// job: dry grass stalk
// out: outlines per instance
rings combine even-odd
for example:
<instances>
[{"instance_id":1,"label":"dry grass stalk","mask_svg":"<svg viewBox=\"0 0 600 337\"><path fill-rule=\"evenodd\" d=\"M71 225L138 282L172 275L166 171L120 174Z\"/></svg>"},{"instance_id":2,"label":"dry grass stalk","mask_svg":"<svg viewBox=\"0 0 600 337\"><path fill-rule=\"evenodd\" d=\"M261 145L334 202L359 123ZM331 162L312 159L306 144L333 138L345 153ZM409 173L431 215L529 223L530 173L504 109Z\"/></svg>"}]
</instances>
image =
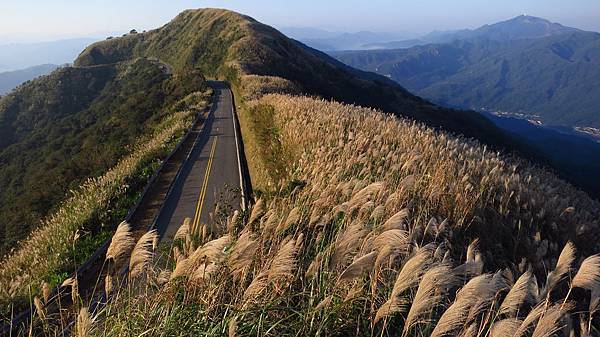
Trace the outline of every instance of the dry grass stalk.
<instances>
[{"instance_id":1,"label":"dry grass stalk","mask_svg":"<svg viewBox=\"0 0 600 337\"><path fill-rule=\"evenodd\" d=\"M293 271L296 265L295 258L297 252L296 243L294 239L290 238L284 243L271 263L270 267L268 271L268 282L275 282L282 279L292 278L294 276Z\"/></svg>"},{"instance_id":2,"label":"dry grass stalk","mask_svg":"<svg viewBox=\"0 0 600 337\"><path fill-rule=\"evenodd\" d=\"M237 335L237 326L238 328L237 320L238 319L234 318L229 322L228 331L228 337L236 337Z\"/></svg>"},{"instance_id":3,"label":"dry grass stalk","mask_svg":"<svg viewBox=\"0 0 600 337\"><path fill-rule=\"evenodd\" d=\"M471 242L467 248L466 256L466 260L467 262L471 262L476 260L476 257L479 253L479 239L475 239L475 240Z\"/></svg>"},{"instance_id":4,"label":"dry grass stalk","mask_svg":"<svg viewBox=\"0 0 600 337\"><path fill-rule=\"evenodd\" d=\"M260 273L256 276L254 278L250 284L246 289L243 295L243 299L248 303L248 301L259 296L268 285L268 270Z\"/></svg>"},{"instance_id":5,"label":"dry grass stalk","mask_svg":"<svg viewBox=\"0 0 600 337\"><path fill-rule=\"evenodd\" d=\"M546 303L542 302L532 309L521 323L514 335L514 337L520 337L530 329L533 323L539 320L544 314L546 310Z\"/></svg>"},{"instance_id":6,"label":"dry grass stalk","mask_svg":"<svg viewBox=\"0 0 600 337\"><path fill-rule=\"evenodd\" d=\"M154 251L158 237L156 230L152 230L144 234L138 241L133 249L130 260L129 267L129 274L132 279L139 277L147 268L150 264L154 256Z\"/></svg>"},{"instance_id":7,"label":"dry grass stalk","mask_svg":"<svg viewBox=\"0 0 600 337\"><path fill-rule=\"evenodd\" d=\"M44 302L44 303L48 303L50 299L51 293L50 285L46 282L44 281L42 284L42 294Z\"/></svg>"},{"instance_id":8,"label":"dry grass stalk","mask_svg":"<svg viewBox=\"0 0 600 337\"><path fill-rule=\"evenodd\" d=\"M72 277L67 279L62 283L61 287L71 287L71 298L73 302L73 303L77 303L79 298L78 285L78 281L76 277Z\"/></svg>"},{"instance_id":9,"label":"dry grass stalk","mask_svg":"<svg viewBox=\"0 0 600 337\"><path fill-rule=\"evenodd\" d=\"M178 260L173 271L170 276L170 280L174 280L180 277L189 275L189 272L192 266L191 259L187 258L183 258L179 260Z\"/></svg>"},{"instance_id":10,"label":"dry grass stalk","mask_svg":"<svg viewBox=\"0 0 600 337\"><path fill-rule=\"evenodd\" d=\"M412 327L416 324L423 321L427 321L426 315L437 306L441 303L450 287L454 286L455 278L451 268L447 265L435 265L426 271L422 278L417 291L413 299L411 307L407 315L403 331L404 337Z\"/></svg>"},{"instance_id":11,"label":"dry grass stalk","mask_svg":"<svg viewBox=\"0 0 600 337\"><path fill-rule=\"evenodd\" d=\"M318 304L315 308L315 309L313 310L318 311L325 309L330 306L331 303L333 299L333 296L329 295L331 296L328 296L320 302Z\"/></svg>"},{"instance_id":12,"label":"dry grass stalk","mask_svg":"<svg viewBox=\"0 0 600 337\"><path fill-rule=\"evenodd\" d=\"M126 222L122 222L118 227L113 236L109 247L106 254L106 260L112 260L117 264L121 264L128 256L135 244L135 240L131 232L131 226Z\"/></svg>"},{"instance_id":13,"label":"dry grass stalk","mask_svg":"<svg viewBox=\"0 0 600 337\"><path fill-rule=\"evenodd\" d=\"M105 288L105 292L106 296L110 296L113 290L113 277L110 275L106 275L105 280L105 284L104 282Z\"/></svg>"},{"instance_id":14,"label":"dry grass stalk","mask_svg":"<svg viewBox=\"0 0 600 337\"><path fill-rule=\"evenodd\" d=\"M427 246L418 249L404 264L395 281L391 297L396 297L408 289L414 286L420 282L421 278L433 261L431 260L433 252L433 247Z\"/></svg>"},{"instance_id":15,"label":"dry grass stalk","mask_svg":"<svg viewBox=\"0 0 600 337\"><path fill-rule=\"evenodd\" d=\"M563 249L560 255L556 266L554 270L548 274L547 280L544 292L546 296L549 296L551 292L558 283L564 279L571 270L573 263L575 259L575 249L574 245L570 242L568 242Z\"/></svg>"},{"instance_id":16,"label":"dry grass stalk","mask_svg":"<svg viewBox=\"0 0 600 337\"><path fill-rule=\"evenodd\" d=\"M565 325L561 324L561 320L566 313L574 307L574 305L570 303L565 304L567 305L561 305L557 304L550 307L545 311L543 315L538 322L536 327L531 337L550 337L562 329Z\"/></svg>"},{"instance_id":17,"label":"dry grass stalk","mask_svg":"<svg viewBox=\"0 0 600 337\"><path fill-rule=\"evenodd\" d=\"M275 231L277 232L275 233L282 233L294 224L298 223L299 222L301 218L301 214L300 209L299 207L294 207L290 212L288 216L285 221L280 223L277 227Z\"/></svg>"},{"instance_id":18,"label":"dry grass stalk","mask_svg":"<svg viewBox=\"0 0 600 337\"><path fill-rule=\"evenodd\" d=\"M94 320L86 307L81 308L77 317L76 328L77 337L88 337L91 335L91 331L93 326Z\"/></svg>"},{"instance_id":19,"label":"dry grass stalk","mask_svg":"<svg viewBox=\"0 0 600 337\"><path fill-rule=\"evenodd\" d=\"M382 318L389 317L396 313L405 311L410 303L406 300L402 299L397 300L393 300L390 299L381 306L376 313L374 320L374 324L378 323Z\"/></svg>"},{"instance_id":20,"label":"dry grass stalk","mask_svg":"<svg viewBox=\"0 0 600 337\"><path fill-rule=\"evenodd\" d=\"M430 337L439 337L455 331L468 323L470 318L476 316L483 310L488 307L495 297L498 291L502 289L505 285L501 277L490 274L484 274L471 279L457 294L454 302L444 313L439 320Z\"/></svg>"},{"instance_id":21,"label":"dry grass stalk","mask_svg":"<svg viewBox=\"0 0 600 337\"><path fill-rule=\"evenodd\" d=\"M585 259L582 263L577 273L572 281L572 287L579 287L588 290L592 291L596 289L600 288L600 255L594 255Z\"/></svg>"},{"instance_id":22,"label":"dry grass stalk","mask_svg":"<svg viewBox=\"0 0 600 337\"><path fill-rule=\"evenodd\" d=\"M200 247L190 255L189 260L193 267L195 267L203 263L220 263L224 261L227 256L226 249L229 245L231 241L231 235L225 235L209 242Z\"/></svg>"},{"instance_id":23,"label":"dry grass stalk","mask_svg":"<svg viewBox=\"0 0 600 337\"><path fill-rule=\"evenodd\" d=\"M477 337L479 332L479 326L476 322L471 324L467 327L467 328L461 331L458 335L460 337Z\"/></svg>"},{"instance_id":24,"label":"dry grass stalk","mask_svg":"<svg viewBox=\"0 0 600 337\"><path fill-rule=\"evenodd\" d=\"M351 255L355 253L360 246L362 240L368 232L363 227L362 223L356 222L347 227L339 236L335 243L333 252L331 258L331 265L333 270L339 269L343 265L347 263Z\"/></svg>"},{"instance_id":25,"label":"dry grass stalk","mask_svg":"<svg viewBox=\"0 0 600 337\"><path fill-rule=\"evenodd\" d=\"M255 221L259 220L265 213L265 204L263 200L264 199L259 199L256 203L252 208L251 214L248 221L248 225L252 225Z\"/></svg>"},{"instance_id":26,"label":"dry grass stalk","mask_svg":"<svg viewBox=\"0 0 600 337\"><path fill-rule=\"evenodd\" d=\"M515 335L522 323L519 319L513 318L508 318L495 322L490 329L489 337L511 337Z\"/></svg>"},{"instance_id":27,"label":"dry grass stalk","mask_svg":"<svg viewBox=\"0 0 600 337\"><path fill-rule=\"evenodd\" d=\"M243 279L253 260L258 246L258 243L255 237L249 232L244 232L237 241L232 250L228 260L228 266L235 280L239 280Z\"/></svg>"},{"instance_id":28,"label":"dry grass stalk","mask_svg":"<svg viewBox=\"0 0 600 337\"><path fill-rule=\"evenodd\" d=\"M409 213L408 209L403 209L398 212L389 218L382 226L383 230L387 230L396 229L407 230L405 220L409 217Z\"/></svg>"},{"instance_id":29,"label":"dry grass stalk","mask_svg":"<svg viewBox=\"0 0 600 337\"><path fill-rule=\"evenodd\" d=\"M44 304L42 302L39 297L35 296L33 301L36 312L38 316L42 321L46 320L46 312Z\"/></svg>"},{"instance_id":30,"label":"dry grass stalk","mask_svg":"<svg viewBox=\"0 0 600 337\"><path fill-rule=\"evenodd\" d=\"M537 303L537 300L533 284L535 281L533 274L529 271L527 271L519 277L506 296L501 305L498 311L499 315L505 314L514 317L523 305L529 303Z\"/></svg>"},{"instance_id":31,"label":"dry grass stalk","mask_svg":"<svg viewBox=\"0 0 600 337\"><path fill-rule=\"evenodd\" d=\"M320 252L310 264L306 271L305 275L307 278L311 278L315 276L319 271L322 267L322 265L324 257L324 252Z\"/></svg>"},{"instance_id":32,"label":"dry grass stalk","mask_svg":"<svg viewBox=\"0 0 600 337\"><path fill-rule=\"evenodd\" d=\"M191 218L185 218L182 224L177 231L174 236L173 240L185 240L189 234L190 232Z\"/></svg>"},{"instance_id":33,"label":"dry grass stalk","mask_svg":"<svg viewBox=\"0 0 600 337\"><path fill-rule=\"evenodd\" d=\"M342 272L338 279L338 284L351 281L360 276L366 271L373 269L375 260L378 254L376 251L374 251L357 259L349 266Z\"/></svg>"},{"instance_id":34,"label":"dry grass stalk","mask_svg":"<svg viewBox=\"0 0 600 337\"><path fill-rule=\"evenodd\" d=\"M373 242L373 249L379 250L388 245L398 251L406 251L409 246L408 238L409 236L407 231L399 229L393 229L385 231L376 237Z\"/></svg>"},{"instance_id":35,"label":"dry grass stalk","mask_svg":"<svg viewBox=\"0 0 600 337\"><path fill-rule=\"evenodd\" d=\"M228 221L227 224L227 232L231 234L233 234L235 227L239 220L240 214L238 210L235 210L234 213Z\"/></svg>"}]
</instances>

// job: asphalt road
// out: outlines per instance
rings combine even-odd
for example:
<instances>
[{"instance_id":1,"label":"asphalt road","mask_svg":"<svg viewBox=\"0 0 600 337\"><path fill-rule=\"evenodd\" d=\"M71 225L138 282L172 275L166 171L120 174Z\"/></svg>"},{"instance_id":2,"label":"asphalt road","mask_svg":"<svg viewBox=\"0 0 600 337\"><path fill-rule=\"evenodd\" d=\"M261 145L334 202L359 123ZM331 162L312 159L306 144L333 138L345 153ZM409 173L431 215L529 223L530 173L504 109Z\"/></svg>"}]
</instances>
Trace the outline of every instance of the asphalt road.
<instances>
[{"instance_id":1,"label":"asphalt road","mask_svg":"<svg viewBox=\"0 0 600 337\"><path fill-rule=\"evenodd\" d=\"M224 82L209 82L214 91L213 105L203 125L202 129L198 134L193 148L173 186L172 191L165 201L156 221L156 227L162 239L170 239L187 217L192 219L193 227L199 230L203 225L212 226L218 223L219 217L215 211L215 207L218 203L219 214L241 208L241 179L235 133L232 96L231 91Z\"/></svg>"}]
</instances>

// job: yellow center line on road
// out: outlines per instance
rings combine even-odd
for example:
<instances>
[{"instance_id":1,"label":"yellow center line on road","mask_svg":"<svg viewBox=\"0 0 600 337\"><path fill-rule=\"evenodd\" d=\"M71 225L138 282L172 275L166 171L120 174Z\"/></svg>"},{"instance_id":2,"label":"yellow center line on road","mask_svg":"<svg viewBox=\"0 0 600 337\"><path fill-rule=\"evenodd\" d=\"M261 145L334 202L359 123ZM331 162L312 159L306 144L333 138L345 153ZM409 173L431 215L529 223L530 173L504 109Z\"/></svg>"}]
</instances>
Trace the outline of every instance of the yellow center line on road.
<instances>
[{"instance_id":1,"label":"yellow center line on road","mask_svg":"<svg viewBox=\"0 0 600 337\"><path fill-rule=\"evenodd\" d=\"M192 227L192 232L195 233L199 225L205 198L208 187L208 183L213 162L216 148L217 142L218 137L214 137L210 154L206 169L203 183L198 201L194 218L194 221Z\"/></svg>"}]
</instances>

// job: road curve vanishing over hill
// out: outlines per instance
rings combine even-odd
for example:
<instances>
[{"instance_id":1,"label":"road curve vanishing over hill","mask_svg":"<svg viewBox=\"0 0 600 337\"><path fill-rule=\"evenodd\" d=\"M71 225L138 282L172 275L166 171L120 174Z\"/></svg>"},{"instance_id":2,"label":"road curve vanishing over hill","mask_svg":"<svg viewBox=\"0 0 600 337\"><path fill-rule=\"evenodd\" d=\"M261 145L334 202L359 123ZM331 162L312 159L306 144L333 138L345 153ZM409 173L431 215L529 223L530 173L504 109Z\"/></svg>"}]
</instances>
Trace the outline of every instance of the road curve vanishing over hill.
<instances>
[{"instance_id":1,"label":"road curve vanishing over hill","mask_svg":"<svg viewBox=\"0 0 600 337\"><path fill-rule=\"evenodd\" d=\"M162 239L168 239L173 236L185 218L192 218L192 228L200 229L202 225L212 225L217 203L220 210L227 211L236 210L244 207L244 172L245 162L241 146L241 140L236 132L237 122L234 110L232 93L227 84L223 82L211 81L210 84L214 91L213 104L191 151L160 211L156 218L155 227L158 231Z\"/></svg>"}]
</instances>

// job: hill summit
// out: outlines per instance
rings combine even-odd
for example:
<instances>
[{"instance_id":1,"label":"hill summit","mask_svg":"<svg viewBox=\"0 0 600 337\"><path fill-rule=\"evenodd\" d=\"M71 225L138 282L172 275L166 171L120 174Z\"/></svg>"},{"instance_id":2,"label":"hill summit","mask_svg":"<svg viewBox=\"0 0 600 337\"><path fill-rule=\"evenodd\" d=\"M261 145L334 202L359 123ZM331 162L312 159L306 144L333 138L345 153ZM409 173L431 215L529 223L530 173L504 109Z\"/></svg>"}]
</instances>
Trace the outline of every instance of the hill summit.
<instances>
[{"instance_id":1,"label":"hill summit","mask_svg":"<svg viewBox=\"0 0 600 337\"><path fill-rule=\"evenodd\" d=\"M353 69L326 55L287 37L275 29L244 15L221 9L186 10L165 26L142 34L131 34L122 38L107 40L89 46L74 63L78 66L89 66L116 62L137 57L153 57L170 64L176 69L198 68L208 76L222 76L233 82L245 75L277 76L293 82L302 93L380 109L384 111L413 118L435 127L442 127L452 132L460 133L492 143L500 143L503 136L490 122L475 113L441 108L413 95L386 77Z\"/></svg>"},{"instance_id":2,"label":"hill summit","mask_svg":"<svg viewBox=\"0 0 600 337\"><path fill-rule=\"evenodd\" d=\"M579 32L581 31L578 29L564 26L558 23L554 23L542 18L525 15L521 15L512 19L489 25L485 25L468 33L463 37L482 37L494 40L506 41L524 39L537 38Z\"/></svg>"}]
</instances>

